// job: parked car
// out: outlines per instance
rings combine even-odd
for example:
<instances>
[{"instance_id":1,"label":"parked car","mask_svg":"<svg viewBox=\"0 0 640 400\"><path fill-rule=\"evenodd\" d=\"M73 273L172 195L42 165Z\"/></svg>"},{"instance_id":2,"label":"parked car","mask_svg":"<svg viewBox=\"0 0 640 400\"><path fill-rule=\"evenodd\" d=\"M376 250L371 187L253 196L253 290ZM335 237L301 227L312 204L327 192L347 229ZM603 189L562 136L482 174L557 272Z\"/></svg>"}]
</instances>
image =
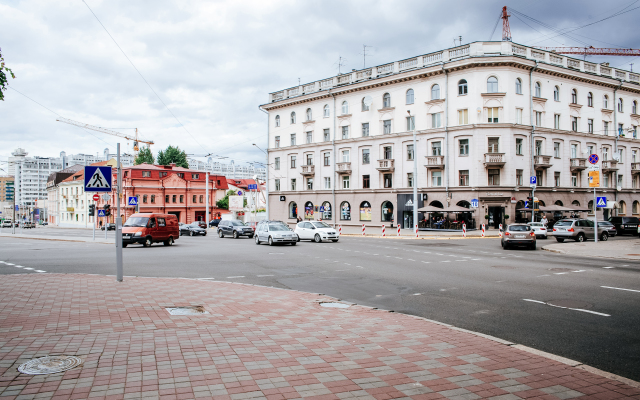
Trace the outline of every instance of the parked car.
<instances>
[{"instance_id":1,"label":"parked car","mask_svg":"<svg viewBox=\"0 0 640 400\"><path fill-rule=\"evenodd\" d=\"M102 225L100 229L104 231L106 227L107 231L111 230L115 230L116 228L116 224L114 223L108 223L106 224Z\"/></svg>"},{"instance_id":2,"label":"parked car","mask_svg":"<svg viewBox=\"0 0 640 400\"><path fill-rule=\"evenodd\" d=\"M620 235L627 234L638 235L638 227L640 224L640 219L636 217L612 217L607 220L615 226L616 232Z\"/></svg>"},{"instance_id":3,"label":"parked car","mask_svg":"<svg viewBox=\"0 0 640 400\"><path fill-rule=\"evenodd\" d=\"M209 221L209 227L217 227L219 224L221 220L222 219L214 219Z\"/></svg>"},{"instance_id":4,"label":"parked car","mask_svg":"<svg viewBox=\"0 0 640 400\"><path fill-rule=\"evenodd\" d=\"M11 228L12 226L12 221L10 220L4 220L2 223L2 228Z\"/></svg>"},{"instance_id":5,"label":"parked car","mask_svg":"<svg viewBox=\"0 0 640 400\"><path fill-rule=\"evenodd\" d=\"M615 237L617 233L617 232L616 228L614 224L608 221L598 221L598 229L603 228L604 231L607 232L609 237Z\"/></svg>"},{"instance_id":6,"label":"parked car","mask_svg":"<svg viewBox=\"0 0 640 400\"><path fill-rule=\"evenodd\" d=\"M257 224L255 235L255 243L258 245L263 242L267 242L272 246L278 243L289 243L294 246L296 245L299 240L298 236L288 225L281 221L262 221Z\"/></svg>"},{"instance_id":7,"label":"parked car","mask_svg":"<svg viewBox=\"0 0 640 400\"><path fill-rule=\"evenodd\" d=\"M250 238L254 238L254 230L243 222L239 220L224 220L219 223L217 230L219 238L223 238L225 235L232 236L237 239L241 236L247 236Z\"/></svg>"},{"instance_id":8,"label":"parked car","mask_svg":"<svg viewBox=\"0 0 640 400\"><path fill-rule=\"evenodd\" d=\"M505 230L501 242L503 249L507 249L512 246L525 246L532 250L536 250L536 233L529 224L510 224Z\"/></svg>"},{"instance_id":9,"label":"parked car","mask_svg":"<svg viewBox=\"0 0 640 400\"><path fill-rule=\"evenodd\" d=\"M25 221L21 223L23 229L30 229L35 228L35 224L33 222Z\"/></svg>"},{"instance_id":10,"label":"parked car","mask_svg":"<svg viewBox=\"0 0 640 400\"><path fill-rule=\"evenodd\" d=\"M201 225L196 222L195 222L191 224L181 224L179 228L179 232L181 236L184 235L195 236L197 235L206 236L207 232L207 230L199 226Z\"/></svg>"},{"instance_id":11,"label":"parked car","mask_svg":"<svg viewBox=\"0 0 640 400\"><path fill-rule=\"evenodd\" d=\"M548 238L547 234L548 232L547 228L543 223L539 222L530 222L526 224L530 226L531 226L533 231L534 231L536 238L542 238L546 239Z\"/></svg>"},{"instance_id":12,"label":"parked car","mask_svg":"<svg viewBox=\"0 0 640 400\"><path fill-rule=\"evenodd\" d=\"M45 221L40 224L43 226L48 226L48 222L46 221Z\"/></svg>"},{"instance_id":13,"label":"parked car","mask_svg":"<svg viewBox=\"0 0 640 400\"><path fill-rule=\"evenodd\" d=\"M207 223L204 221L195 221L191 223L191 225L198 226L201 228L206 230L207 228Z\"/></svg>"},{"instance_id":14,"label":"parked car","mask_svg":"<svg viewBox=\"0 0 640 400\"><path fill-rule=\"evenodd\" d=\"M557 222L556 223L553 228L553 234L557 241L562 243L566 239L572 239L579 242L582 242L588 239L595 239L595 228L593 220L581 219L564 219ZM598 231L599 239L603 241L608 240L609 235L604 227L599 226Z\"/></svg>"},{"instance_id":15,"label":"parked car","mask_svg":"<svg viewBox=\"0 0 640 400\"><path fill-rule=\"evenodd\" d=\"M295 232L298 236L300 240L312 240L318 243L322 242L324 240L331 240L336 243L339 239L339 235L334 228L322 221L311 221L307 222L300 222L296 225Z\"/></svg>"},{"instance_id":16,"label":"parked car","mask_svg":"<svg viewBox=\"0 0 640 400\"><path fill-rule=\"evenodd\" d=\"M130 216L126 221L122 228L123 234L123 247L127 247L128 244L136 243L140 243L145 247L149 247L154 243L161 242L166 246L171 246L174 242L180 236L178 219L175 215L169 214L143 213L137 213Z\"/></svg>"}]
</instances>

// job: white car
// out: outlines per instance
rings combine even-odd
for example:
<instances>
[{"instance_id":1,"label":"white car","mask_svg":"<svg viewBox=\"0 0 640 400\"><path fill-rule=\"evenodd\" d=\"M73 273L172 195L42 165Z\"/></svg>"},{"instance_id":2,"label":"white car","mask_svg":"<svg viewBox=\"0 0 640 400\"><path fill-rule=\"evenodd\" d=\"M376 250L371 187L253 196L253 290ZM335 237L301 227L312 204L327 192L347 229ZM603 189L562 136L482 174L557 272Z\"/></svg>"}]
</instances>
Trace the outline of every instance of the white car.
<instances>
[{"instance_id":1,"label":"white car","mask_svg":"<svg viewBox=\"0 0 640 400\"><path fill-rule=\"evenodd\" d=\"M339 236L335 229L324 222L318 221L313 221L307 222L303 221L296 224L295 232L301 240L312 240L318 243L322 242L324 240L331 240L336 243L339 239Z\"/></svg>"},{"instance_id":2,"label":"white car","mask_svg":"<svg viewBox=\"0 0 640 400\"><path fill-rule=\"evenodd\" d=\"M530 226L534 232L536 236L536 238L542 238L547 239L547 232L548 232L546 227L543 223L539 222L530 222L526 224Z\"/></svg>"}]
</instances>

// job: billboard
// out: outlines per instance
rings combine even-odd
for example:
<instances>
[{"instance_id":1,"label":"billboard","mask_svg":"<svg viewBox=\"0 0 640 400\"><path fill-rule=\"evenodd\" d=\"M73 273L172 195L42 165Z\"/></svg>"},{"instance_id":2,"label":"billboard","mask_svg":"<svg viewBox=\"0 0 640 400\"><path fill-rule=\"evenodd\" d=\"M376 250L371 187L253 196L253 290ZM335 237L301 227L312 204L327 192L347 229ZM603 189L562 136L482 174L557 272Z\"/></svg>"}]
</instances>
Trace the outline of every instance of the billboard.
<instances>
[{"instance_id":1,"label":"billboard","mask_svg":"<svg viewBox=\"0 0 640 400\"><path fill-rule=\"evenodd\" d=\"M232 211L242 211L243 209L243 196L229 196L229 210Z\"/></svg>"}]
</instances>

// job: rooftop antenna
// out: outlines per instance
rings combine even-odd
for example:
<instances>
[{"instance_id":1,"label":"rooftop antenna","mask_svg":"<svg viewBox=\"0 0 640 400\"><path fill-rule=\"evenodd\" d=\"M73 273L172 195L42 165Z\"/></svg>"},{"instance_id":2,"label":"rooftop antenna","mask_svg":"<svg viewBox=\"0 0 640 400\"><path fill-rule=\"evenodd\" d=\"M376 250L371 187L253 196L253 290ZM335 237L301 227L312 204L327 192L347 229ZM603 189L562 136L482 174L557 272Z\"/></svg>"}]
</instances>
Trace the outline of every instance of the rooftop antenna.
<instances>
[{"instance_id":1,"label":"rooftop antenna","mask_svg":"<svg viewBox=\"0 0 640 400\"><path fill-rule=\"evenodd\" d=\"M372 46L364 45L363 43L363 69L366 68L366 57L367 53L366 52L367 47L374 47Z\"/></svg>"},{"instance_id":2,"label":"rooftop antenna","mask_svg":"<svg viewBox=\"0 0 640 400\"><path fill-rule=\"evenodd\" d=\"M341 74L341 67L345 66L347 60L344 58L340 56L339 57L338 65L339 75Z\"/></svg>"},{"instance_id":3,"label":"rooftop antenna","mask_svg":"<svg viewBox=\"0 0 640 400\"><path fill-rule=\"evenodd\" d=\"M631 70L629 71L632 72L633 72L633 67L634 63L630 63Z\"/></svg>"}]
</instances>

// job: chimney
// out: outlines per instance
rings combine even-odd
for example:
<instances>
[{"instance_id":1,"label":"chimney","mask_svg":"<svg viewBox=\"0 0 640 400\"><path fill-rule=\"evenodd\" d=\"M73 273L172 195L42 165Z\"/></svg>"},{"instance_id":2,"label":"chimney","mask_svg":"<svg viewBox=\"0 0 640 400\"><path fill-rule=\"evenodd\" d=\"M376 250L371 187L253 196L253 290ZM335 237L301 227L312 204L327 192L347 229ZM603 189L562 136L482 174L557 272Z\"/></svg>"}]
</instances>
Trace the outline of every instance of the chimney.
<instances>
[{"instance_id":1,"label":"chimney","mask_svg":"<svg viewBox=\"0 0 640 400\"><path fill-rule=\"evenodd\" d=\"M176 167L176 163L170 163L171 168L175 168Z\"/></svg>"}]
</instances>

